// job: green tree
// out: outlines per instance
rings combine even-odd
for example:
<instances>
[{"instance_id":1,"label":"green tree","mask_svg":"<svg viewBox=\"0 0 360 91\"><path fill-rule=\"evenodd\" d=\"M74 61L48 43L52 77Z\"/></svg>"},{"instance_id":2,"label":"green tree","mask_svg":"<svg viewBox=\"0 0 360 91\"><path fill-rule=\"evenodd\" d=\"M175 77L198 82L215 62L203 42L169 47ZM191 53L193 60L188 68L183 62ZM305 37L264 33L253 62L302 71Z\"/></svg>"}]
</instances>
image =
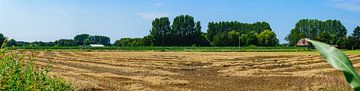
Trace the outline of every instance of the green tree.
<instances>
[{"instance_id":1,"label":"green tree","mask_svg":"<svg viewBox=\"0 0 360 91\"><path fill-rule=\"evenodd\" d=\"M258 40L258 45L263 46L273 46L278 45L278 39L276 38L276 34L273 32L269 30L266 30L264 31L257 36Z\"/></svg>"},{"instance_id":2,"label":"green tree","mask_svg":"<svg viewBox=\"0 0 360 91\"><path fill-rule=\"evenodd\" d=\"M121 39L116 41L115 44L117 46L143 46L144 44L144 42L142 38L123 38Z\"/></svg>"},{"instance_id":3,"label":"green tree","mask_svg":"<svg viewBox=\"0 0 360 91\"><path fill-rule=\"evenodd\" d=\"M259 35L254 31L250 31L252 32L249 32L245 34L240 37L241 42L241 46L258 45L257 43L258 43L257 35Z\"/></svg>"},{"instance_id":4,"label":"green tree","mask_svg":"<svg viewBox=\"0 0 360 91\"><path fill-rule=\"evenodd\" d=\"M201 24L200 21L196 22L195 31L195 32L192 37L192 39L194 39L193 43L195 43L197 45L204 45L205 41L205 40L202 35L201 29L201 27L202 29Z\"/></svg>"},{"instance_id":5,"label":"green tree","mask_svg":"<svg viewBox=\"0 0 360 91\"><path fill-rule=\"evenodd\" d=\"M207 37L207 34L206 33L202 33L200 39L200 40L197 45L200 46L210 46L211 45Z\"/></svg>"},{"instance_id":6,"label":"green tree","mask_svg":"<svg viewBox=\"0 0 360 91\"><path fill-rule=\"evenodd\" d=\"M357 26L354 30L352 34L350 34L354 37L355 37L359 38L360 41L360 27L360 26Z\"/></svg>"},{"instance_id":7,"label":"green tree","mask_svg":"<svg viewBox=\"0 0 360 91\"><path fill-rule=\"evenodd\" d=\"M316 39L323 42L328 43L332 42L331 41L330 39L332 39L332 36L327 32L320 32L317 38Z\"/></svg>"},{"instance_id":8,"label":"green tree","mask_svg":"<svg viewBox=\"0 0 360 91\"><path fill-rule=\"evenodd\" d=\"M74 40L77 46L78 45L85 45L90 44L88 42L90 41L88 40L90 36L89 34L79 34L81 35L76 35L74 38Z\"/></svg>"},{"instance_id":9,"label":"green tree","mask_svg":"<svg viewBox=\"0 0 360 91\"><path fill-rule=\"evenodd\" d=\"M1 48L6 40L6 37L1 33L0 34L0 46Z\"/></svg>"},{"instance_id":10,"label":"green tree","mask_svg":"<svg viewBox=\"0 0 360 91\"><path fill-rule=\"evenodd\" d=\"M7 46L17 46L17 44L16 40L12 39L10 39L7 44Z\"/></svg>"},{"instance_id":11,"label":"green tree","mask_svg":"<svg viewBox=\"0 0 360 91\"><path fill-rule=\"evenodd\" d=\"M321 34L321 32L325 32L329 34L331 38L327 39L330 41L324 43L328 43L334 45L341 45L342 39L345 37L346 37L347 31L346 29L339 20L325 20L327 21L321 23L323 24L319 27L321 27L320 32ZM340 39L341 41L339 41Z\"/></svg>"},{"instance_id":12,"label":"green tree","mask_svg":"<svg viewBox=\"0 0 360 91\"><path fill-rule=\"evenodd\" d=\"M235 31L241 34L245 34L251 32L258 33L258 34L265 30L271 30L270 24L269 24L266 22L257 22L250 24L252 23L241 23L237 21L223 21L219 22L210 22L208 25L207 36L210 42L211 42L216 45L218 43L213 43L220 40L217 39L222 37L221 36L219 36L223 34L220 34L226 32L227 33L231 31ZM229 34L226 34L222 36L228 36L223 38L225 39L222 40L229 40L225 43L227 44L220 44L223 45L231 46L238 45L238 41L236 42L234 41L239 39L232 38L234 39L232 39L226 38L228 37L232 37L227 35ZM245 39L245 37L242 38ZM218 40L213 40L216 39Z\"/></svg>"},{"instance_id":13,"label":"green tree","mask_svg":"<svg viewBox=\"0 0 360 91\"><path fill-rule=\"evenodd\" d=\"M88 38L90 44L97 44L110 45L111 43L110 42L110 38L106 36L105 36L93 35L95 36L90 36L89 39Z\"/></svg>"},{"instance_id":14,"label":"green tree","mask_svg":"<svg viewBox=\"0 0 360 91\"><path fill-rule=\"evenodd\" d=\"M298 29L293 29L289 32L291 33L287 36L286 36L285 40L289 41L289 45L293 46L297 44L295 43L299 42L297 41L303 38L305 38L305 34L303 33Z\"/></svg>"},{"instance_id":15,"label":"green tree","mask_svg":"<svg viewBox=\"0 0 360 91\"><path fill-rule=\"evenodd\" d=\"M148 35L144 37L143 40L143 45L146 46L152 46L153 44L152 38L153 39L151 35Z\"/></svg>"},{"instance_id":16,"label":"green tree","mask_svg":"<svg viewBox=\"0 0 360 91\"><path fill-rule=\"evenodd\" d=\"M60 39L55 41L56 46L75 46L76 45L74 40L72 39Z\"/></svg>"},{"instance_id":17,"label":"green tree","mask_svg":"<svg viewBox=\"0 0 360 91\"><path fill-rule=\"evenodd\" d=\"M237 46L238 44L239 39L240 35L240 33L234 30L230 31L227 33L227 34L229 41L229 43L226 43L230 46Z\"/></svg>"},{"instance_id":18,"label":"green tree","mask_svg":"<svg viewBox=\"0 0 360 91\"><path fill-rule=\"evenodd\" d=\"M346 37L346 29L339 20L330 20L322 21L315 19L302 19L297 22L294 29L292 29L289 35L285 38L289 43L291 45L295 45L299 39L300 40L302 38L306 38L310 39L317 40L328 43L334 45L340 45L345 42L344 41L343 39Z\"/></svg>"},{"instance_id":19,"label":"green tree","mask_svg":"<svg viewBox=\"0 0 360 91\"><path fill-rule=\"evenodd\" d=\"M157 18L154 20L153 20L152 24L152 28L150 32L151 37L152 35L153 40L153 44L157 46L163 46L168 45L170 44L172 40L170 39L171 37L170 33L171 33L170 21L169 21L168 17L160 17L162 18Z\"/></svg>"},{"instance_id":20,"label":"green tree","mask_svg":"<svg viewBox=\"0 0 360 91\"><path fill-rule=\"evenodd\" d=\"M227 37L227 33L225 32L220 32L222 33L217 33L213 38L213 43L212 41L213 45L218 46L227 46L228 41L229 41Z\"/></svg>"},{"instance_id":21,"label":"green tree","mask_svg":"<svg viewBox=\"0 0 360 91\"><path fill-rule=\"evenodd\" d=\"M175 18L172 25L172 33L171 31L173 38L173 44L177 45L178 46L189 46L197 43L195 42L199 40L200 40L201 33L198 32L201 32L200 27L199 28L200 24L201 23L197 22L199 23L198 30L196 28L196 24L193 17L188 15L182 15L175 17Z\"/></svg>"},{"instance_id":22,"label":"green tree","mask_svg":"<svg viewBox=\"0 0 360 91\"><path fill-rule=\"evenodd\" d=\"M132 46L130 45L132 41L131 42L131 38L121 38L120 40L116 40L115 43L116 46Z\"/></svg>"},{"instance_id":23,"label":"green tree","mask_svg":"<svg viewBox=\"0 0 360 91\"><path fill-rule=\"evenodd\" d=\"M345 41L345 46L349 49L360 49L360 26L357 26L354 30L352 34L348 37L346 43Z\"/></svg>"}]
</instances>

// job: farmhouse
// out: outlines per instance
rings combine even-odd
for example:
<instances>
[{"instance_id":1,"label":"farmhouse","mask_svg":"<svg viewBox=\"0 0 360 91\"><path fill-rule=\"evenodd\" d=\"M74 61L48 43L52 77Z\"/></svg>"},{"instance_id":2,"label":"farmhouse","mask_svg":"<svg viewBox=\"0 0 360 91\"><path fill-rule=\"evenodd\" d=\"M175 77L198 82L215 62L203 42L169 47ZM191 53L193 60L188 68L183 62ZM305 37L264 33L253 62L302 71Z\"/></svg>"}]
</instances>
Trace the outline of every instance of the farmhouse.
<instances>
[{"instance_id":1,"label":"farmhouse","mask_svg":"<svg viewBox=\"0 0 360 91\"><path fill-rule=\"evenodd\" d=\"M104 45L100 44L90 44L90 47L106 47Z\"/></svg>"}]
</instances>

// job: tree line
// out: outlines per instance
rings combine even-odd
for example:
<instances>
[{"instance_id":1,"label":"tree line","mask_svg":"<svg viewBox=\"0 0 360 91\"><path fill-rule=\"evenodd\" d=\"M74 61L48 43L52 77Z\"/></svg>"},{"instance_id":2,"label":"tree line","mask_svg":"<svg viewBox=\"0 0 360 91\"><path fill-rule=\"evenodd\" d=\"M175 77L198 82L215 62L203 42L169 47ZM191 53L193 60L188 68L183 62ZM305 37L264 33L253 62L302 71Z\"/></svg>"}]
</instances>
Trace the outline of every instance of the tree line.
<instances>
[{"instance_id":1,"label":"tree line","mask_svg":"<svg viewBox=\"0 0 360 91\"><path fill-rule=\"evenodd\" d=\"M193 16L187 15L181 15L175 17L172 22L166 17L155 18L152 22L152 27L149 32L149 35L142 38L124 38L116 40L114 44L110 44L110 38L106 36L83 34L76 35L73 39L60 39L53 42L45 42L39 41L31 42L17 41L13 39L8 41L8 45L13 46L80 46L92 44L97 44L121 46L252 46L276 46L280 45L275 32L272 31L270 24L266 22L244 23L237 21L231 21L209 22L207 32L202 32L201 29L202 29L200 21L195 21ZM330 20L322 21L315 19L301 19L296 23L294 28L290 30L290 33L286 36L285 40L287 40L289 46L295 46L300 39L307 38L324 42L343 48L352 49L360 49L360 28L359 26L355 28L351 35L347 36L347 31L346 29L339 20ZM0 41L6 37L1 34L0 37Z\"/></svg>"},{"instance_id":2,"label":"tree line","mask_svg":"<svg viewBox=\"0 0 360 91\"><path fill-rule=\"evenodd\" d=\"M207 36L212 45L217 46L240 46L238 45L245 46L253 45L260 46L273 46L278 45L278 40L275 33L270 30L272 30L270 26L267 22L257 22L252 24L248 23L241 23L237 21L232 21L228 22L224 21L225 22L210 22L208 25ZM261 35L261 36L258 35L262 34Z\"/></svg>"},{"instance_id":3,"label":"tree line","mask_svg":"<svg viewBox=\"0 0 360 91\"><path fill-rule=\"evenodd\" d=\"M265 22L257 22L253 24L245 23L241 23L237 21L211 22L209 23L207 33L201 32L201 26L200 21L195 22L194 17L187 15L182 15L175 17L172 24L168 17L163 17L157 18L152 21L152 27L150 31L150 35L144 37L142 40L138 38L124 38L116 41L114 45L123 46L240 46L238 45L245 46L253 45L262 46L274 46L279 44L275 33L271 31L271 28L269 24ZM140 42L143 41L143 43Z\"/></svg>"},{"instance_id":4,"label":"tree line","mask_svg":"<svg viewBox=\"0 0 360 91\"><path fill-rule=\"evenodd\" d=\"M315 19L304 19L300 20L296 23L295 28L292 29L285 39L285 40L289 41L289 45L291 46L295 46L299 40L303 38L307 38L320 41L336 46L340 48L355 49L359 49L360 47L360 27L358 26L354 29L353 33L349 36L347 36L347 30L342 24L339 20L330 20L322 21Z\"/></svg>"},{"instance_id":5,"label":"tree line","mask_svg":"<svg viewBox=\"0 0 360 91\"><path fill-rule=\"evenodd\" d=\"M49 42L37 41L33 42L17 41L13 39L8 40L6 44L8 46L85 46L91 44L96 44L111 45L110 38L106 36L93 35L85 34L79 34L74 37L74 39L61 39L57 40L54 42ZM3 44L3 43L6 38L3 34L0 34L0 41L2 41L1 44Z\"/></svg>"}]
</instances>

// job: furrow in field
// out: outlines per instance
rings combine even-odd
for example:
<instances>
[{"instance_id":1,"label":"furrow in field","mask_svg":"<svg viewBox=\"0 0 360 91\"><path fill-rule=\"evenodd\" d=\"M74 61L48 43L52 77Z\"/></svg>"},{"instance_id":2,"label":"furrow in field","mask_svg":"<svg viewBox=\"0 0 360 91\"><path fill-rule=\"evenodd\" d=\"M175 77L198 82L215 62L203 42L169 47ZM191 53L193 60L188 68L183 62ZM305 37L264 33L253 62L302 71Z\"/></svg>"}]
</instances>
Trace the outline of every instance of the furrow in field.
<instances>
[{"instance_id":1,"label":"furrow in field","mask_svg":"<svg viewBox=\"0 0 360 91\"><path fill-rule=\"evenodd\" d=\"M178 75L178 73L171 72L162 70L150 69L143 68L127 67L117 66L102 64L93 63L85 62L74 61L65 59L54 59L56 60L52 60L52 63L56 65L56 64L60 64L69 66L83 69L87 69L91 70L95 72L110 72L118 74L136 75L137 74L146 74L163 75ZM40 60L48 60L46 59L37 59Z\"/></svg>"}]
</instances>

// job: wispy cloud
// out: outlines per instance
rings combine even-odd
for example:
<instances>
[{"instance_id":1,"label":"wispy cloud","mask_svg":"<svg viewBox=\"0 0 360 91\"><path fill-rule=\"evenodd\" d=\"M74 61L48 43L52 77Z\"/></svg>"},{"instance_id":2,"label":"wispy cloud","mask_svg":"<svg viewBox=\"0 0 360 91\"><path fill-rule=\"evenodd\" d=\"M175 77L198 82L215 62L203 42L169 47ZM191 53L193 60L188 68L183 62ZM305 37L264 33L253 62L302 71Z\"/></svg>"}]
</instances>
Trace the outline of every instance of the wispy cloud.
<instances>
[{"instance_id":1,"label":"wispy cloud","mask_svg":"<svg viewBox=\"0 0 360 91\"><path fill-rule=\"evenodd\" d=\"M151 13L139 12L135 14L142 18L148 20L152 20L159 17L166 17L170 15L166 13Z\"/></svg>"},{"instance_id":2,"label":"wispy cloud","mask_svg":"<svg viewBox=\"0 0 360 91\"><path fill-rule=\"evenodd\" d=\"M334 6L334 7L345 10L355 12L360 12L360 0L330 0L332 4L333 2Z\"/></svg>"},{"instance_id":3,"label":"wispy cloud","mask_svg":"<svg viewBox=\"0 0 360 91\"><path fill-rule=\"evenodd\" d=\"M163 3L154 3L153 5L158 7L166 5Z\"/></svg>"}]
</instances>

